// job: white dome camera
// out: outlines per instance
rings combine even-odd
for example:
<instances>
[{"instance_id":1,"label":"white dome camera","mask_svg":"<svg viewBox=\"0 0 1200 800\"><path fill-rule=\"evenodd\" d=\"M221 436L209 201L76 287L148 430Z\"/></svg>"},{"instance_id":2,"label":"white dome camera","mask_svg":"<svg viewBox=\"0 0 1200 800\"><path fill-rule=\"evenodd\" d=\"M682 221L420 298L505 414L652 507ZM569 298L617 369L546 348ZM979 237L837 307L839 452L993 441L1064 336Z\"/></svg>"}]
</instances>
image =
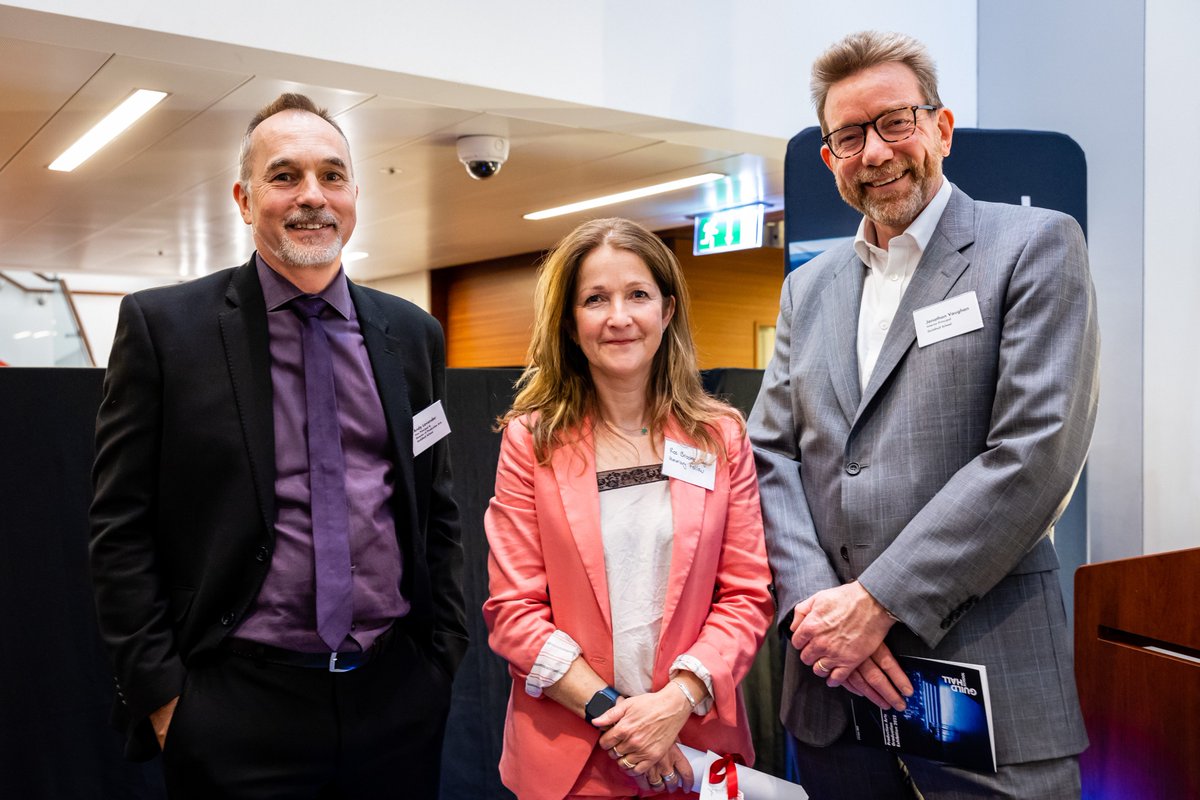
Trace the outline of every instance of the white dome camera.
<instances>
[{"instance_id":1,"label":"white dome camera","mask_svg":"<svg viewBox=\"0 0 1200 800\"><path fill-rule=\"evenodd\" d=\"M509 141L504 137L485 135L460 136L457 140L457 153L459 161L463 163L468 174L475 180L485 180L499 172L509 155Z\"/></svg>"}]
</instances>

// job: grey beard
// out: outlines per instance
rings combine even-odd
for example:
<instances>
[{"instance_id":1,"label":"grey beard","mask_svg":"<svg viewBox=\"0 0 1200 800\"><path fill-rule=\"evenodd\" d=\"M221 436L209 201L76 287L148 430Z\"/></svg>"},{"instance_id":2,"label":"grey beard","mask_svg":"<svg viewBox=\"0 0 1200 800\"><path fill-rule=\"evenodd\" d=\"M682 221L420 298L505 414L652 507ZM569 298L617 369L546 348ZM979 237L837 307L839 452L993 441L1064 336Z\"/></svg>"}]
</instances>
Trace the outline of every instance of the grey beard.
<instances>
[{"instance_id":1,"label":"grey beard","mask_svg":"<svg viewBox=\"0 0 1200 800\"><path fill-rule=\"evenodd\" d=\"M324 246L306 246L298 244L287 238L283 238L277 254L282 261L296 267L306 267L319 266L330 263L338 259L343 247L343 242L339 232L334 241Z\"/></svg>"},{"instance_id":2,"label":"grey beard","mask_svg":"<svg viewBox=\"0 0 1200 800\"><path fill-rule=\"evenodd\" d=\"M890 201L878 201L872 198L863 198L860 211L872 221L885 226L895 228L905 228L920 214L924 206L924 184L914 184L913 189L906 197Z\"/></svg>"},{"instance_id":3,"label":"grey beard","mask_svg":"<svg viewBox=\"0 0 1200 800\"><path fill-rule=\"evenodd\" d=\"M856 176L854 185L847 187L837 180L837 187L844 201L863 214L873 222L892 228L906 228L924 209L929 186L939 184L942 175L941 158L929 153L924 163L916 163L910 159L898 165L902 169L909 169L913 181L912 190L906 196L889 200L878 199L868 196L859 184L871 178L870 172Z\"/></svg>"}]
</instances>

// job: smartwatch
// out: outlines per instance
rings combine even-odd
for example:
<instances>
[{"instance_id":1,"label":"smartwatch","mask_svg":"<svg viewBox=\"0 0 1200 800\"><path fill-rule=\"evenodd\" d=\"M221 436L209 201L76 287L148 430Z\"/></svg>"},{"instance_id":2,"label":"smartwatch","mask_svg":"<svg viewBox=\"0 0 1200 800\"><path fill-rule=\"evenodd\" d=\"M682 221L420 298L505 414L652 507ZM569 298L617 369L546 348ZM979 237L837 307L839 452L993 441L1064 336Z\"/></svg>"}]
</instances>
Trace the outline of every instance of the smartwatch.
<instances>
[{"instance_id":1,"label":"smartwatch","mask_svg":"<svg viewBox=\"0 0 1200 800\"><path fill-rule=\"evenodd\" d=\"M589 700L584 709L587 722L591 723L596 717L600 716L615 706L620 696L616 689L611 686L607 686L600 690Z\"/></svg>"}]
</instances>

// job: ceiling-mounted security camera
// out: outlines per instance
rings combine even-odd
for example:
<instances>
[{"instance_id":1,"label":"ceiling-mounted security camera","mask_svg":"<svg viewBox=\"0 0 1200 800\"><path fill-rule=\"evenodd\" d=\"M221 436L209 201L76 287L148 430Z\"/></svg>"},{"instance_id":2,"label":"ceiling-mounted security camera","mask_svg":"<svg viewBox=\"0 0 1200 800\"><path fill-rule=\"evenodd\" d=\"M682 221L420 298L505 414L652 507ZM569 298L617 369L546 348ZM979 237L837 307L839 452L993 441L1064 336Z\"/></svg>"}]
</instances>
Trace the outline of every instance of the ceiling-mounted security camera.
<instances>
[{"instance_id":1,"label":"ceiling-mounted security camera","mask_svg":"<svg viewBox=\"0 0 1200 800\"><path fill-rule=\"evenodd\" d=\"M508 158L509 152L509 141L504 137L485 135L460 136L457 140L457 156L466 168L467 172L473 179L484 180L495 175Z\"/></svg>"}]
</instances>

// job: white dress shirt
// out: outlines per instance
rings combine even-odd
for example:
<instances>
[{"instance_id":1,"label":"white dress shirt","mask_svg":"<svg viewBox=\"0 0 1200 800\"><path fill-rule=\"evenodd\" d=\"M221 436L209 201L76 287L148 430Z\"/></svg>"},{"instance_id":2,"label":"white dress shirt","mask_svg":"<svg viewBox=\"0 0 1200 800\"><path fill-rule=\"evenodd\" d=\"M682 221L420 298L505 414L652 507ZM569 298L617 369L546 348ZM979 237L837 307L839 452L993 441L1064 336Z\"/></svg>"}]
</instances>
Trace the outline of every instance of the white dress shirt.
<instances>
[{"instance_id":1,"label":"white dress shirt","mask_svg":"<svg viewBox=\"0 0 1200 800\"><path fill-rule=\"evenodd\" d=\"M855 251L868 269L864 282L858 326L857 349L861 390L865 389L905 291L949 201L952 192L951 183L943 178L941 187L926 207L902 234L889 240L886 250L876 245L876 227L865 216L861 222L854 243Z\"/></svg>"}]
</instances>

